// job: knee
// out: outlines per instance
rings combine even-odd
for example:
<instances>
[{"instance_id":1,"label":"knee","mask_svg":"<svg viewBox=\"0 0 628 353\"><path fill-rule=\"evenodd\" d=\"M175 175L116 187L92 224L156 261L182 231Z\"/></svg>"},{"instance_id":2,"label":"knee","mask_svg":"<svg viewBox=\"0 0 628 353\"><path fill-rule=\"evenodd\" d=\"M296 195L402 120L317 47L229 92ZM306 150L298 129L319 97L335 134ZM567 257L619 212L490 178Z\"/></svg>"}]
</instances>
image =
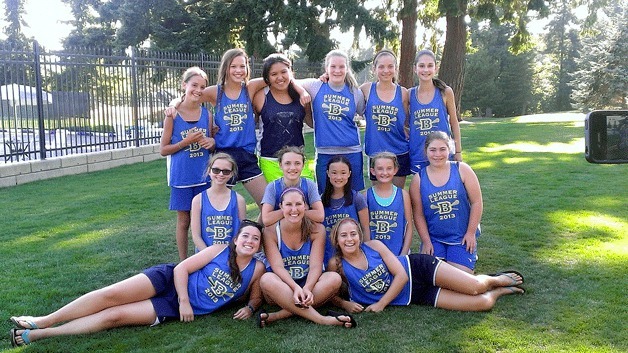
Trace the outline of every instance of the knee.
<instances>
[{"instance_id":1,"label":"knee","mask_svg":"<svg viewBox=\"0 0 628 353\"><path fill-rule=\"evenodd\" d=\"M260 281L260 287L262 291L267 292L276 286L277 275L271 272L266 272L261 276Z\"/></svg>"},{"instance_id":2,"label":"knee","mask_svg":"<svg viewBox=\"0 0 628 353\"><path fill-rule=\"evenodd\" d=\"M105 303L112 305L112 303L117 303L120 298L124 295L124 290L118 286L111 285L106 287L105 287L96 291Z\"/></svg>"},{"instance_id":3,"label":"knee","mask_svg":"<svg viewBox=\"0 0 628 353\"><path fill-rule=\"evenodd\" d=\"M480 280L478 277L474 277L474 279L471 284L469 288L470 292L469 294L474 295L479 295L485 293L490 289L488 285L485 281Z\"/></svg>"}]
</instances>

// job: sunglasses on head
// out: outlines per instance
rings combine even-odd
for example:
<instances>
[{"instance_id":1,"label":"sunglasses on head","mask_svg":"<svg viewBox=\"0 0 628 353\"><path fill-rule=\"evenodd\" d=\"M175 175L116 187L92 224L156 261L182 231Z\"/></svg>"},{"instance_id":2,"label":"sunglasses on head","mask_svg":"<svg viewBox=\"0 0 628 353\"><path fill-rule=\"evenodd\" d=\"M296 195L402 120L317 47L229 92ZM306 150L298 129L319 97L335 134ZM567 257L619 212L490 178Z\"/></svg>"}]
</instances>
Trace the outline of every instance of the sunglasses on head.
<instances>
[{"instance_id":1,"label":"sunglasses on head","mask_svg":"<svg viewBox=\"0 0 628 353\"><path fill-rule=\"evenodd\" d=\"M240 222L240 227L251 226L256 227L261 233L263 230L263 225L255 221L249 220L250 219L245 219Z\"/></svg>"},{"instance_id":2,"label":"sunglasses on head","mask_svg":"<svg viewBox=\"0 0 628 353\"><path fill-rule=\"evenodd\" d=\"M220 174L221 173L226 176L231 175L232 171L233 170L226 169L222 169L213 167L210 169L212 173L216 174Z\"/></svg>"}]
</instances>

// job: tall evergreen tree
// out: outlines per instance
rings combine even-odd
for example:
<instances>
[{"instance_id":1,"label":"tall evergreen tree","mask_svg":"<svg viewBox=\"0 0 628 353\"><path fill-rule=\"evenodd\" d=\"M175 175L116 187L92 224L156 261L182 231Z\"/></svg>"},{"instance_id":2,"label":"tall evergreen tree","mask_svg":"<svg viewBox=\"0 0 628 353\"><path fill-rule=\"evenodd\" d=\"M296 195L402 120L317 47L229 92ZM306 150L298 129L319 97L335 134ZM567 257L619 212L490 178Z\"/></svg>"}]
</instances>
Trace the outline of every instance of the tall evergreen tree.
<instances>
[{"instance_id":1,"label":"tall evergreen tree","mask_svg":"<svg viewBox=\"0 0 628 353\"><path fill-rule=\"evenodd\" d=\"M583 44L580 56L576 61L578 69L573 75L573 92L572 97L578 107L584 110L605 109L628 109L628 1L624 0L619 1L605 7L603 11L605 18L598 19L597 31L592 30L589 35L582 40Z\"/></svg>"}]
</instances>

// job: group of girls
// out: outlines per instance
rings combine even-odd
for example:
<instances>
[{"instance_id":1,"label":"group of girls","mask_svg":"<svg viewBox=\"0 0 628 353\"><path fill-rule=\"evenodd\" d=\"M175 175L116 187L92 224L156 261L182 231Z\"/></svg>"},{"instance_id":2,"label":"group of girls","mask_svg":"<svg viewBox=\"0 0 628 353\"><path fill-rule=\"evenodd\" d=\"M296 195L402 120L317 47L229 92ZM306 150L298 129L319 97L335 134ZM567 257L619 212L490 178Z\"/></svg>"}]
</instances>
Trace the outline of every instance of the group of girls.
<instances>
[{"instance_id":1,"label":"group of girls","mask_svg":"<svg viewBox=\"0 0 628 353\"><path fill-rule=\"evenodd\" d=\"M350 69L348 57L341 51L331 51L325 58L325 81L316 79L294 81L289 61L281 55L270 56L265 62L262 79L249 80L248 56L240 49L232 49L223 56L217 85L207 87L207 76L198 68L190 68L183 76L184 97L166 114L160 152L168 157L168 182L172 189L170 208L177 211L177 244L181 263L155 266L122 282L88 293L49 315L11 317L16 327L9 332L12 345L23 345L46 337L94 332L118 326L158 324L169 319L192 321L195 315L208 314L239 299L244 303L233 315L236 320L256 316L259 327L296 315L320 324L357 327L353 313L382 310L389 305L425 304L448 309L470 311L489 310L502 295L522 292L523 276L515 270L489 275L472 275L483 203L476 175L461 159L460 135L452 90L433 77L437 71L434 55L428 51L419 52L415 66L420 86L407 90L396 83L397 66L394 54L385 50L376 54L373 69L378 81L358 87ZM305 163L302 129L304 123L314 127L317 185L303 175ZM366 116L365 142L373 185L363 196L362 151L359 132L353 118L356 114ZM246 219L246 206L243 197L229 188L240 180L259 206L262 225ZM412 234L411 218L422 240L421 254L409 254ZM329 301L350 314L330 311L324 316L315 309ZM190 226L197 253L187 258L187 236ZM256 122L261 127L260 162L256 155ZM280 307L279 311L269 313L261 307L263 301ZM409 192L404 189L406 177L414 172ZM204 102L214 105L214 116L200 104ZM339 291L344 281L349 292ZM264 256L260 256L260 243L264 243Z\"/></svg>"}]
</instances>

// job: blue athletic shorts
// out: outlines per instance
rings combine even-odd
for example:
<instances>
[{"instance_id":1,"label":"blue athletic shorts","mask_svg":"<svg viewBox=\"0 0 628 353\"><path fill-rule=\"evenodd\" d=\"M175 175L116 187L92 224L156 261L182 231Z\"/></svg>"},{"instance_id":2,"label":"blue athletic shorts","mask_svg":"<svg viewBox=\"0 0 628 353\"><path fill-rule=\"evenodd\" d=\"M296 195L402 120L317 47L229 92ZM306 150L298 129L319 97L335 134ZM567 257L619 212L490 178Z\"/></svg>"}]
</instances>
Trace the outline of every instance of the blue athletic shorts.
<instances>
[{"instance_id":1,"label":"blue athletic shorts","mask_svg":"<svg viewBox=\"0 0 628 353\"><path fill-rule=\"evenodd\" d=\"M435 306L441 288L435 285L435 277L437 269L442 261L432 256L424 254L410 254L408 256L410 265L412 286L411 303L415 304Z\"/></svg>"},{"instance_id":2,"label":"blue athletic shorts","mask_svg":"<svg viewBox=\"0 0 628 353\"><path fill-rule=\"evenodd\" d=\"M210 187L210 182L202 185L190 187L179 188L171 187L171 191L169 209L179 211L190 211L192 199L198 194L204 191Z\"/></svg>"},{"instance_id":3,"label":"blue athletic shorts","mask_svg":"<svg viewBox=\"0 0 628 353\"><path fill-rule=\"evenodd\" d=\"M363 177L363 157L362 152L354 152L356 153L342 154L316 154L316 160L315 164L316 174L316 178L319 194L323 193L326 183L327 173L326 175L327 165L332 158L337 155L342 155L346 157L351 164L352 170L352 176L351 181L353 190L360 191L365 188Z\"/></svg>"},{"instance_id":4,"label":"blue athletic shorts","mask_svg":"<svg viewBox=\"0 0 628 353\"><path fill-rule=\"evenodd\" d=\"M157 319L159 323L162 323L169 320L178 320L180 317L178 296L175 288L173 270L176 265L171 263L153 266L143 271L143 272L150 280L156 291L156 295L151 300L151 302L157 315Z\"/></svg>"},{"instance_id":5,"label":"blue athletic shorts","mask_svg":"<svg viewBox=\"0 0 628 353\"><path fill-rule=\"evenodd\" d=\"M468 268L474 270L476 263L478 259L477 252L477 246L473 253L469 253L466 249L466 245L458 244L447 244L436 241L431 241L434 249L434 256L453 263L459 264Z\"/></svg>"},{"instance_id":6,"label":"blue athletic shorts","mask_svg":"<svg viewBox=\"0 0 628 353\"><path fill-rule=\"evenodd\" d=\"M240 148L227 148L220 150L216 150L216 152L223 152L229 154L236 162L238 169L237 179L233 177L229 180L228 185L232 186L239 182L245 183L250 180L262 175L262 172L258 164L257 154L250 153Z\"/></svg>"},{"instance_id":7,"label":"blue athletic shorts","mask_svg":"<svg viewBox=\"0 0 628 353\"><path fill-rule=\"evenodd\" d=\"M404 154L396 156L399 164L399 168L397 174L396 172L395 176L407 176L413 173L411 172L410 167L410 160L409 153L404 153ZM376 180L375 174L374 176L370 171L370 167L369 170L369 178L372 182ZM369 167L370 165L370 157L369 159Z\"/></svg>"}]
</instances>

